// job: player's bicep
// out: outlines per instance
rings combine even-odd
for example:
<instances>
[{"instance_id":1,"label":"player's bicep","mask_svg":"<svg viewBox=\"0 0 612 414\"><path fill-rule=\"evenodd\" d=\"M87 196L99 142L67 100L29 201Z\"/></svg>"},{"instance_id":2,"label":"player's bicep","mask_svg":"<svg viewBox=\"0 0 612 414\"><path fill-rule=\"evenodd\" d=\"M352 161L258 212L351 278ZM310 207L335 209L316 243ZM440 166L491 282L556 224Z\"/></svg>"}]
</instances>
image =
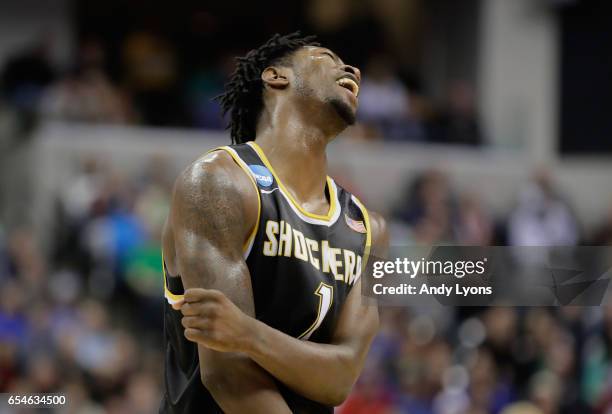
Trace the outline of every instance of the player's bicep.
<instances>
[{"instance_id":1,"label":"player's bicep","mask_svg":"<svg viewBox=\"0 0 612 414\"><path fill-rule=\"evenodd\" d=\"M176 183L173 198L171 215L172 219L177 267L185 288L197 287L220 290L246 312L252 311L252 297L249 273L242 256L242 246L246 230L242 197L231 176L225 169L205 164L201 165L194 165L183 174Z\"/></svg>"}]
</instances>

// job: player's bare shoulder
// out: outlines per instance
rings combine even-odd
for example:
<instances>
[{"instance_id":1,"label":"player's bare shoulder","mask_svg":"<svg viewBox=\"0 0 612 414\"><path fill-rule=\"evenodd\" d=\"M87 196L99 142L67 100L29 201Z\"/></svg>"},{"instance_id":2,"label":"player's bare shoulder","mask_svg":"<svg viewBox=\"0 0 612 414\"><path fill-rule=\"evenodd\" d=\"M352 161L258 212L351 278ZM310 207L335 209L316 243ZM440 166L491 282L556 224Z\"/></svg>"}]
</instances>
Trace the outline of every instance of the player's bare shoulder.
<instances>
[{"instance_id":1,"label":"player's bare shoulder","mask_svg":"<svg viewBox=\"0 0 612 414\"><path fill-rule=\"evenodd\" d=\"M234 206L242 206L245 210L247 222L250 211L255 218L257 213L257 194L249 178L228 153L222 150L218 150L204 155L197 159L184 170L177 179L174 187L173 202L198 202L206 205L202 206L209 209L222 209ZM230 201L234 204L228 205Z\"/></svg>"},{"instance_id":2,"label":"player's bare shoulder","mask_svg":"<svg viewBox=\"0 0 612 414\"><path fill-rule=\"evenodd\" d=\"M247 174L241 169L227 152L220 150L203 155L192 163L180 173L175 182L172 197L170 212L163 236L164 251L172 252L174 243L178 233L182 233L186 237L190 234L210 238L211 242L231 243L233 238L240 247L258 218L258 195Z\"/></svg>"}]
</instances>

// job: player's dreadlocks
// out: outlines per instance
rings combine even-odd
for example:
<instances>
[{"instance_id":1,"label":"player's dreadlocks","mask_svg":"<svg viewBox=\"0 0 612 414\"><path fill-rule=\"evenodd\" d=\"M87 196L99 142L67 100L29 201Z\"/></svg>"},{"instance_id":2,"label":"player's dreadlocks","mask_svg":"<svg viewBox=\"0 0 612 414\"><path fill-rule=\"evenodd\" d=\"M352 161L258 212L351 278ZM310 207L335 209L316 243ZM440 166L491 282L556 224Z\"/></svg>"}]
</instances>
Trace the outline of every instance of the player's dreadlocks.
<instances>
[{"instance_id":1,"label":"player's dreadlocks","mask_svg":"<svg viewBox=\"0 0 612 414\"><path fill-rule=\"evenodd\" d=\"M319 46L315 41L315 36L302 37L300 31L283 36L276 34L264 44L258 48L252 50L242 57L237 57L237 67L230 77L229 81L225 86L225 92L215 98L220 104L224 115L230 112L230 121L226 128L230 130L231 139L233 143L242 143L255 138L256 124L263 105L263 83L261 79L261 73L266 67L276 64L284 64L283 59L292 52L304 46Z\"/></svg>"}]
</instances>

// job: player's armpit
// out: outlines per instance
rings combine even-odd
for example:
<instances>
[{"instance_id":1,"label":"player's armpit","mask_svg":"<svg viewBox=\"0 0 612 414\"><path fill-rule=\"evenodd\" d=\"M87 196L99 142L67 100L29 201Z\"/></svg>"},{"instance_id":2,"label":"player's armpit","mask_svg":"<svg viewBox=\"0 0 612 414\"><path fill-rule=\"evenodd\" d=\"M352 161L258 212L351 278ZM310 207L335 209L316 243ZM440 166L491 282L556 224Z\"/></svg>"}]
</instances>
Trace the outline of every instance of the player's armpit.
<instances>
[{"instance_id":1,"label":"player's armpit","mask_svg":"<svg viewBox=\"0 0 612 414\"><path fill-rule=\"evenodd\" d=\"M323 404L334 406L341 404L349 394L362 369L369 348L378 328L378 311L375 305L367 305L362 302L361 283L359 280L352 289L343 307L330 345L299 340L272 328L258 321L251 337L250 346L246 352L255 361L291 389L308 398ZM377 256L384 256L388 247L388 235L384 219L376 214L371 216L373 251Z\"/></svg>"},{"instance_id":2,"label":"player's armpit","mask_svg":"<svg viewBox=\"0 0 612 414\"><path fill-rule=\"evenodd\" d=\"M216 289L222 293L247 315L254 316L254 304L249 272L242 255L242 245L253 224L256 211L252 212L252 202L257 203L257 194L245 175L228 156L215 153L192 164L178 179L175 185L169 220L175 247L175 266L182 279L185 289L194 288ZM260 412L265 413L290 413L289 408L277 389L272 377L243 354L218 352L198 345L202 381L217 402L226 413Z\"/></svg>"}]
</instances>

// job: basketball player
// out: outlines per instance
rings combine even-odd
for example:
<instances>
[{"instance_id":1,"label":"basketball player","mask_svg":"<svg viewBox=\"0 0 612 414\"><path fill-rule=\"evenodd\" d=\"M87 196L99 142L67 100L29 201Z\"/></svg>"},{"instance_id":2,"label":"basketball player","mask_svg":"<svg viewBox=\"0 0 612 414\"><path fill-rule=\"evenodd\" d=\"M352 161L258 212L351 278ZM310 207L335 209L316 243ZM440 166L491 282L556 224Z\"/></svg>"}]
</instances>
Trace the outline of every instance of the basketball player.
<instances>
[{"instance_id":1,"label":"basketball player","mask_svg":"<svg viewBox=\"0 0 612 414\"><path fill-rule=\"evenodd\" d=\"M278 35L240 59L220 101L224 110L230 114L233 145L213 150L190 165L177 179L173 193L171 211L162 237L166 289L165 322L165 390L161 413L329 413L344 400L358 377L378 325L377 307L363 304L360 295L360 275L371 246L384 246L388 239L384 220L371 212L327 175L326 145L355 120L360 76L359 69L347 65L333 52L296 33L282 37Z\"/></svg>"}]
</instances>

